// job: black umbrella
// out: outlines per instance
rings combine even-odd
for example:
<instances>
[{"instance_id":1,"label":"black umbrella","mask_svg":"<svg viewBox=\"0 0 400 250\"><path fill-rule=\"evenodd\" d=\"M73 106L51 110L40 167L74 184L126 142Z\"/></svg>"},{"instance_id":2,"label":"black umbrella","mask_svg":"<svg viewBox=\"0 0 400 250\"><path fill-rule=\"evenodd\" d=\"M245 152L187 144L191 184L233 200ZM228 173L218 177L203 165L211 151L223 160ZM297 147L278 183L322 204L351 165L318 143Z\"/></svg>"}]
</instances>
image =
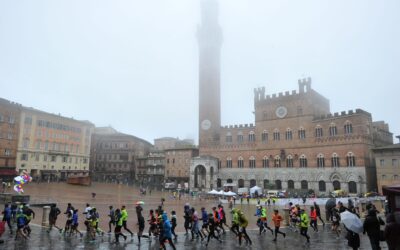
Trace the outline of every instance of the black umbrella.
<instances>
[{"instance_id":1,"label":"black umbrella","mask_svg":"<svg viewBox=\"0 0 400 250\"><path fill-rule=\"evenodd\" d=\"M329 199L328 199L325 205L325 209L326 215L327 220L330 220L331 216L331 212L332 208L334 208L336 205L336 198L331 198Z\"/></svg>"},{"instance_id":2,"label":"black umbrella","mask_svg":"<svg viewBox=\"0 0 400 250\"><path fill-rule=\"evenodd\" d=\"M325 205L325 209L330 211L332 208L336 206L336 198L332 198L328 199Z\"/></svg>"}]
</instances>

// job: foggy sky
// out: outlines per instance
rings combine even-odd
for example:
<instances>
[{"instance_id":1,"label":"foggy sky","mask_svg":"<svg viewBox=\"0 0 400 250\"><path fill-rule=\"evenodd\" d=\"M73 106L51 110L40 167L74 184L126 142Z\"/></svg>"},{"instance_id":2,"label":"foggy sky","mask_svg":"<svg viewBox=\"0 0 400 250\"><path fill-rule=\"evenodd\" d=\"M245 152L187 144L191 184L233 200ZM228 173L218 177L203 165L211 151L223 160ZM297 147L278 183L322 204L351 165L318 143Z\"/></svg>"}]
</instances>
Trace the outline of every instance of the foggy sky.
<instances>
[{"instance_id":1,"label":"foggy sky","mask_svg":"<svg viewBox=\"0 0 400 250\"><path fill-rule=\"evenodd\" d=\"M115 1L93 0L79 0L39 1L22 0L18 1L0 1L0 97L52 113L83 120L88 120L99 126L111 125L119 131L132 134L153 143L154 138L167 136L198 139L198 48L195 33L200 20L200 5L198 0L123 0ZM219 21L223 31L223 42L221 55L222 125L254 123L253 88L265 86L267 94L290 91L298 88L297 82L298 78L312 77L312 87L330 100L332 113L359 108L371 112L374 120L386 120L395 136L400 134L399 98L400 86L400 14L400 1L345 0L325 1L219 0L220 8Z\"/></svg>"}]
</instances>

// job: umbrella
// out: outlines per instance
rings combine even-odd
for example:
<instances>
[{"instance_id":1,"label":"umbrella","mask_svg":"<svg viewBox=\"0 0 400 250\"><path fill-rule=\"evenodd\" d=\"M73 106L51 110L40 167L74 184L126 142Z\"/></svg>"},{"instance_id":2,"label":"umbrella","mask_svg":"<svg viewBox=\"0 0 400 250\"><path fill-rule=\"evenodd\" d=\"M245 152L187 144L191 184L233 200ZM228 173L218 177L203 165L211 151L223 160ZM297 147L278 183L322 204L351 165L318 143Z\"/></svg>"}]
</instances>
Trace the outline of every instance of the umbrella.
<instances>
[{"instance_id":1,"label":"umbrella","mask_svg":"<svg viewBox=\"0 0 400 250\"><path fill-rule=\"evenodd\" d=\"M212 189L209 193L208 191L208 194L216 195L220 193L219 192L213 189L213 191Z\"/></svg>"},{"instance_id":2,"label":"umbrella","mask_svg":"<svg viewBox=\"0 0 400 250\"><path fill-rule=\"evenodd\" d=\"M340 214L341 220L341 221L346 227L348 229L356 233L362 233L363 231L363 224L361 220L354 214L348 211L345 211Z\"/></svg>"},{"instance_id":3,"label":"umbrella","mask_svg":"<svg viewBox=\"0 0 400 250\"><path fill-rule=\"evenodd\" d=\"M136 205L144 205L144 202L142 201L138 201L137 200Z\"/></svg>"},{"instance_id":4,"label":"umbrella","mask_svg":"<svg viewBox=\"0 0 400 250\"><path fill-rule=\"evenodd\" d=\"M332 198L328 199L325 205L325 210L330 214L332 208L335 207L336 207L336 200L335 198Z\"/></svg>"}]
</instances>

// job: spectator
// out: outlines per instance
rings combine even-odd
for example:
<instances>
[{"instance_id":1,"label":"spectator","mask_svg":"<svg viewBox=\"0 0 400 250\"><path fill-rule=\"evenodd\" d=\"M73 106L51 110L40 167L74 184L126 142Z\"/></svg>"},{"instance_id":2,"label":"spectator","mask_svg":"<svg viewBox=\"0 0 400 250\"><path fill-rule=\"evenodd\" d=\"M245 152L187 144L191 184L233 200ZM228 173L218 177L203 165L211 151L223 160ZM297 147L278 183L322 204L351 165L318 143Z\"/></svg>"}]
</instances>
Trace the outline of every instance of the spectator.
<instances>
[{"instance_id":1,"label":"spectator","mask_svg":"<svg viewBox=\"0 0 400 250\"><path fill-rule=\"evenodd\" d=\"M400 232L400 221L396 221L395 214L396 213L389 213L387 217L387 224L384 231L385 239L388 245L389 250L400 250L400 236L399 238ZM398 213L397 213L399 218L400 218L400 214Z\"/></svg>"},{"instance_id":2,"label":"spectator","mask_svg":"<svg viewBox=\"0 0 400 250\"><path fill-rule=\"evenodd\" d=\"M380 228L380 223L377 217L376 211L374 209L370 209L366 218L363 225L364 229L364 235L366 232L368 236L370 241L372 250L380 250L379 242Z\"/></svg>"}]
</instances>

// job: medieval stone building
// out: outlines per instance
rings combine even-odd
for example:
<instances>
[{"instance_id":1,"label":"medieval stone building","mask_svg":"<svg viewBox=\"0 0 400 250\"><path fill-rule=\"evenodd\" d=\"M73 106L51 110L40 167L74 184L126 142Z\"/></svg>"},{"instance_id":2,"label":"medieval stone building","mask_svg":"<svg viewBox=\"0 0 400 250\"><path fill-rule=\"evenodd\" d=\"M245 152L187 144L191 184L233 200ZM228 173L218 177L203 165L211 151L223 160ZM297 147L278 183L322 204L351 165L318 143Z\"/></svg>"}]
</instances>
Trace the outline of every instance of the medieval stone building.
<instances>
[{"instance_id":1,"label":"medieval stone building","mask_svg":"<svg viewBox=\"0 0 400 250\"><path fill-rule=\"evenodd\" d=\"M206 190L213 188L221 188L227 184L236 188L258 186L269 188L296 190L313 190L319 194L325 194L337 189L342 189L350 193L363 193L376 188L376 172L372 148L393 143L392 135L389 131L388 125L383 122L374 122L370 113L360 109L345 111L338 113L331 113L329 100L313 89L311 85L311 78L298 80L298 91L294 91L268 95L265 88L254 89L254 100L255 120L253 124L221 126L220 101L220 53L222 38L222 33L218 23L218 7L215 1L209 0L202 3L202 23L198 30L199 57L199 157L191 159L191 189Z\"/></svg>"}]
</instances>

